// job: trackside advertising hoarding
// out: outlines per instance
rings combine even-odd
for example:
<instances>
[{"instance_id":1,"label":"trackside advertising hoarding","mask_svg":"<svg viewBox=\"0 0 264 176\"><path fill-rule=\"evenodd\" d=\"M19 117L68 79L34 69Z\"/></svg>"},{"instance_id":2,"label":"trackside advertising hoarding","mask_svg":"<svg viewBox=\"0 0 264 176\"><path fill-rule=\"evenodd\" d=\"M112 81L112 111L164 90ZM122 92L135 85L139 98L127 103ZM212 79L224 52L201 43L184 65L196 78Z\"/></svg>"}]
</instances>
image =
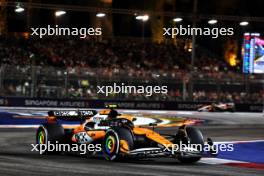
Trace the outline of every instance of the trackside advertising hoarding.
<instances>
[{"instance_id":1,"label":"trackside advertising hoarding","mask_svg":"<svg viewBox=\"0 0 264 176\"><path fill-rule=\"evenodd\" d=\"M58 107L64 108L62 107L71 108L105 108L109 104L117 104L119 109L141 109L164 110L182 110L195 111L202 105L210 104L213 102L187 102L165 101L133 101L111 100L83 100L61 99L49 99L29 98L7 97L0 97L0 106L21 107ZM263 108L263 104L235 104L235 110L241 112L262 112Z\"/></svg>"}]
</instances>

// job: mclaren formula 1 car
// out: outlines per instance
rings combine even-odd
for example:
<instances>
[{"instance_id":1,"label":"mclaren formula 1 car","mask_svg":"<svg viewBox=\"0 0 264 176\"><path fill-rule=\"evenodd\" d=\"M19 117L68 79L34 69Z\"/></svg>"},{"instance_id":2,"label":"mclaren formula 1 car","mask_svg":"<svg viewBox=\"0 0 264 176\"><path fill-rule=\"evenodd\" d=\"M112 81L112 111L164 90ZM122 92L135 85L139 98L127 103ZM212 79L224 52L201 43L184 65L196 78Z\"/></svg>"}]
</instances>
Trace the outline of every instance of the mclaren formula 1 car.
<instances>
[{"instance_id":1,"label":"mclaren formula 1 car","mask_svg":"<svg viewBox=\"0 0 264 176\"><path fill-rule=\"evenodd\" d=\"M60 143L75 144L79 145L84 144L100 144L101 148L100 151L92 152L89 154L102 156L108 160L116 160L133 157L137 158L162 157L172 157L184 163L192 163L198 161L203 156L203 151L196 148L190 150L189 144L198 144L200 147L204 145L204 140L201 132L196 128L188 126L182 126L176 131L174 135L163 135L156 132L154 126L157 124L150 124L146 127L135 126L132 122L137 119L133 116L119 114L114 108L100 111L90 110L76 110L72 111L68 110L48 111L47 122L40 125L36 133L36 140L37 144L46 145L50 143L56 144ZM79 120L81 124L74 127L61 125L61 120L74 121ZM175 144L186 144L182 150L175 148ZM50 154L55 152L47 150L39 154Z\"/></svg>"},{"instance_id":2,"label":"mclaren formula 1 car","mask_svg":"<svg viewBox=\"0 0 264 176\"><path fill-rule=\"evenodd\" d=\"M198 108L198 112L233 112L235 111L235 107L234 103L213 103L209 105L202 105Z\"/></svg>"}]
</instances>

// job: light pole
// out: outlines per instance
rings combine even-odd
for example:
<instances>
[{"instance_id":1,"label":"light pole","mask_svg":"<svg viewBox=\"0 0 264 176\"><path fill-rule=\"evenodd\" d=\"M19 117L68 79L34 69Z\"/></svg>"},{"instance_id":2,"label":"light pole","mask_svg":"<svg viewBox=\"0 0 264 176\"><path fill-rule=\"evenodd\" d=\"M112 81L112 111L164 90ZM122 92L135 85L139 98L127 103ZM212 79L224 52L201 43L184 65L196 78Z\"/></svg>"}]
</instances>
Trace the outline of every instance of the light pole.
<instances>
[{"instance_id":1,"label":"light pole","mask_svg":"<svg viewBox=\"0 0 264 176\"><path fill-rule=\"evenodd\" d=\"M56 19L66 14L66 11L60 10L56 10L58 11L55 11L54 15L55 13L55 25L59 24L58 23L58 19Z\"/></svg>"},{"instance_id":2,"label":"light pole","mask_svg":"<svg viewBox=\"0 0 264 176\"><path fill-rule=\"evenodd\" d=\"M144 26L146 21L148 21L149 17L148 15L138 15L140 16L136 16L136 20L138 20L142 21L142 40L144 43L145 33L145 26Z\"/></svg>"},{"instance_id":3,"label":"light pole","mask_svg":"<svg viewBox=\"0 0 264 176\"><path fill-rule=\"evenodd\" d=\"M194 33L192 36L192 46L191 63L191 69L189 83L189 96L191 99L192 101L193 97L193 76L195 59L196 55L195 50L196 52L196 36ZM196 28L197 18L197 6L198 0L194 0L193 7L193 15L192 28Z\"/></svg>"}]
</instances>

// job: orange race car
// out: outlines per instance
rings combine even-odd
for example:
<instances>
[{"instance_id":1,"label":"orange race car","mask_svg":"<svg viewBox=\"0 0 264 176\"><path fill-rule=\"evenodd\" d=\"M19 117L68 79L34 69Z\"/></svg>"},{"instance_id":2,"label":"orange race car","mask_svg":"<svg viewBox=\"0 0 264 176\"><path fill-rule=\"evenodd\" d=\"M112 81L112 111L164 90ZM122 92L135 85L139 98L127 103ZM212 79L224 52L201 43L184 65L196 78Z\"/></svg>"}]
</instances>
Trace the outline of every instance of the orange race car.
<instances>
[{"instance_id":1,"label":"orange race car","mask_svg":"<svg viewBox=\"0 0 264 176\"><path fill-rule=\"evenodd\" d=\"M181 126L175 133L175 135L162 135L156 132L154 128L155 124L149 124L149 126L144 128L136 126L132 123L137 119L133 116L119 114L114 108L97 112L94 110L68 110L50 111L48 112L47 123L41 124L37 130L36 136L36 140L39 150L42 145L46 146L52 144L87 145L96 145L95 150L90 150L89 154L94 155L103 155L108 160L114 160L132 157L140 158L157 157L172 157L182 162L186 162L190 163L198 161L202 157L203 153L204 140L201 132L197 129L193 127ZM60 120L74 121L79 120L81 125L73 126L66 126L61 125ZM65 151L51 151L46 149L41 151L40 154L60 153ZM196 144L196 148L190 144ZM180 144L185 147L180 148Z\"/></svg>"}]
</instances>

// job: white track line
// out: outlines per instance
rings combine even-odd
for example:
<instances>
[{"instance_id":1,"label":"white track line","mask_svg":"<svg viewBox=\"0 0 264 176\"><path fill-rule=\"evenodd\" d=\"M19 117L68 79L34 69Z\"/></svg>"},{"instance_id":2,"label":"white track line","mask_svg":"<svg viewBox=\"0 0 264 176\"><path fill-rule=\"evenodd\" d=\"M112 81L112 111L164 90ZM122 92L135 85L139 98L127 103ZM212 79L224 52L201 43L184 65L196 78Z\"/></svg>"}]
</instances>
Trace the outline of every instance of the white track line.
<instances>
[{"instance_id":1,"label":"white track line","mask_svg":"<svg viewBox=\"0 0 264 176\"><path fill-rule=\"evenodd\" d=\"M246 140L242 141L228 141L214 142L214 144L223 144L236 143L249 143L260 142L264 142L264 140Z\"/></svg>"},{"instance_id":2,"label":"white track line","mask_svg":"<svg viewBox=\"0 0 264 176\"><path fill-rule=\"evenodd\" d=\"M198 162L206 164L213 164L211 165L217 164L221 164L236 163L248 163L248 162L233 160L224 159L216 158L200 158L202 159Z\"/></svg>"}]
</instances>

